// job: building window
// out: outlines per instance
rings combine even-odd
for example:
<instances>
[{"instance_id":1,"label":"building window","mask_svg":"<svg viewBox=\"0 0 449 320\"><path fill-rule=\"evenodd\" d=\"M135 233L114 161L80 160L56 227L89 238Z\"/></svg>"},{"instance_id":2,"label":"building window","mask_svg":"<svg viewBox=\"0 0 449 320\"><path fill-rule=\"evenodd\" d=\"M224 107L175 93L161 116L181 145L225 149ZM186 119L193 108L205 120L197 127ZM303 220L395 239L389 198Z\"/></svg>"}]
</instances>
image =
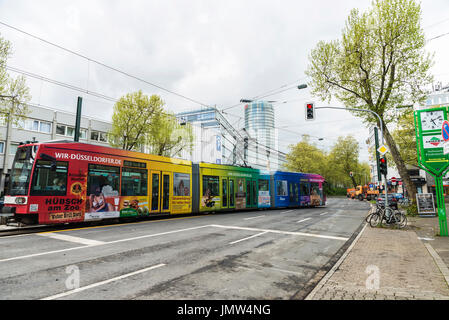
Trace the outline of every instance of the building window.
<instances>
[{"instance_id":1,"label":"building window","mask_svg":"<svg viewBox=\"0 0 449 320\"><path fill-rule=\"evenodd\" d=\"M103 132L95 131L91 131L91 140L102 142L108 142L108 137L107 133Z\"/></svg>"},{"instance_id":2,"label":"building window","mask_svg":"<svg viewBox=\"0 0 449 320\"><path fill-rule=\"evenodd\" d=\"M75 128L73 127L62 125L57 125L56 132L56 134L74 138L75 134ZM80 139L87 139L87 130L85 129L80 129Z\"/></svg>"},{"instance_id":3,"label":"building window","mask_svg":"<svg viewBox=\"0 0 449 320\"><path fill-rule=\"evenodd\" d=\"M11 155L15 155L17 151L19 144L17 143L11 143L10 146L9 154Z\"/></svg>"},{"instance_id":4,"label":"building window","mask_svg":"<svg viewBox=\"0 0 449 320\"><path fill-rule=\"evenodd\" d=\"M4 153L4 149L5 143L4 142L0 142L0 154L3 154Z\"/></svg>"},{"instance_id":5,"label":"building window","mask_svg":"<svg viewBox=\"0 0 449 320\"><path fill-rule=\"evenodd\" d=\"M45 133L51 133L51 125L53 125L49 122L42 121L31 119L27 119L25 120L18 120L17 124L13 123L12 127L15 128Z\"/></svg>"}]
</instances>

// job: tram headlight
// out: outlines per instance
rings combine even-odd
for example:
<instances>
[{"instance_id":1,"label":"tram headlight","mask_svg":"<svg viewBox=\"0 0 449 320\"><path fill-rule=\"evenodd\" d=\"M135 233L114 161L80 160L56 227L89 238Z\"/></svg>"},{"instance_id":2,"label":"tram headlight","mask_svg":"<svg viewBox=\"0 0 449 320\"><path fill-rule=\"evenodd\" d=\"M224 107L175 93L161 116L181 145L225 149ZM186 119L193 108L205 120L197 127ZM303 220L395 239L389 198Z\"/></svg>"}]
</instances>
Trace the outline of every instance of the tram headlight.
<instances>
[{"instance_id":1,"label":"tram headlight","mask_svg":"<svg viewBox=\"0 0 449 320\"><path fill-rule=\"evenodd\" d=\"M25 204L26 202L26 198L22 197L17 197L15 200L16 204Z\"/></svg>"}]
</instances>

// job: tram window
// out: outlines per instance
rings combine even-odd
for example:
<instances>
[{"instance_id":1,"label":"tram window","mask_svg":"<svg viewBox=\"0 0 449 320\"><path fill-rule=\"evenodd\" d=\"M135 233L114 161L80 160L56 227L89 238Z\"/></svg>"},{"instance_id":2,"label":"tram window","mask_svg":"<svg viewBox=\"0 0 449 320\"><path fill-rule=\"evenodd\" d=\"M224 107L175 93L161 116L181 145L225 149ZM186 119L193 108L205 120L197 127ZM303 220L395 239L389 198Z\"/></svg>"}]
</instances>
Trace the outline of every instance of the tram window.
<instances>
[{"instance_id":1,"label":"tram window","mask_svg":"<svg viewBox=\"0 0 449 320\"><path fill-rule=\"evenodd\" d=\"M124 167L122 170L121 196L147 196L147 181L148 175L147 170L143 169L132 168L128 168Z\"/></svg>"},{"instance_id":2,"label":"tram window","mask_svg":"<svg viewBox=\"0 0 449 320\"><path fill-rule=\"evenodd\" d=\"M269 181L267 180L259 180L259 191L269 191Z\"/></svg>"},{"instance_id":3,"label":"tram window","mask_svg":"<svg viewBox=\"0 0 449 320\"><path fill-rule=\"evenodd\" d=\"M283 180L281 181L277 181L276 184L276 195L279 196L287 196L287 181Z\"/></svg>"},{"instance_id":4,"label":"tram window","mask_svg":"<svg viewBox=\"0 0 449 320\"><path fill-rule=\"evenodd\" d=\"M219 177L217 176L203 176L203 196L219 196Z\"/></svg>"},{"instance_id":5,"label":"tram window","mask_svg":"<svg viewBox=\"0 0 449 320\"><path fill-rule=\"evenodd\" d=\"M321 195L321 193L319 188L319 184L317 183L311 183L311 194L314 195Z\"/></svg>"},{"instance_id":6,"label":"tram window","mask_svg":"<svg viewBox=\"0 0 449 320\"><path fill-rule=\"evenodd\" d=\"M170 190L170 175L163 174L163 195L162 206L162 210L168 210L169 208L169 204L170 200L169 196Z\"/></svg>"},{"instance_id":7,"label":"tram window","mask_svg":"<svg viewBox=\"0 0 449 320\"><path fill-rule=\"evenodd\" d=\"M252 181L252 188L253 204L255 206L257 206L258 202L257 191L256 181Z\"/></svg>"},{"instance_id":8,"label":"tram window","mask_svg":"<svg viewBox=\"0 0 449 320\"><path fill-rule=\"evenodd\" d=\"M289 198L290 202L293 202L294 200L295 195L294 194L293 187L293 183L288 183L289 187Z\"/></svg>"},{"instance_id":9,"label":"tram window","mask_svg":"<svg viewBox=\"0 0 449 320\"><path fill-rule=\"evenodd\" d=\"M68 162L56 162L56 170L51 170L52 163L51 161L37 160L33 176L31 190L31 195L40 196L65 196L67 187L67 180Z\"/></svg>"},{"instance_id":10,"label":"tram window","mask_svg":"<svg viewBox=\"0 0 449 320\"><path fill-rule=\"evenodd\" d=\"M250 206L252 204L251 201L251 181L247 180L246 187L246 202L247 206Z\"/></svg>"},{"instance_id":11,"label":"tram window","mask_svg":"<svg viewBox=\"0 0 449 320\"><path fill-rule=\"evenodd\" d=\"M120 173L120 169L119 167L100 165L93 164L89 164L88 173L88 191L91 196L91 194L102 193L104 197L112 196L119 196Z\"/></svg>"},{"instance_id":12,"label":"tram window","mask_svg":"<svg viewBox=\"0 0 449 320\"><path fill-rule=\"evenodd\" d=\"M294 201L296 202L299 202L299 190L298 183L295 183L294 186L294 192L295 196L294 199L295 197Z\"/></svg>"},{"instance_id":13,"label":"tram window","mask_svg":"<svg viewBox=\"0 0 449 320\"><path fill-rule=\"evenodd\" d=\"M223 179L222 182L222 205L223 207L227 207L228 205L228 181L227 179Z\"/></svg>"},{"instance_id":14,"label":"tram window","mask_svg":"<svg viewBox=\"0 0 449 320\"><path fill-rule=\"evenodd\" d=\"M229 203L230 207L234 207L234 180L230 179L232 180L229 180L229 195L230 193Z\"/></svg>"},{"instance_id":15,"label":"tram window","mask_svg":"<svg viewBox=\"0 0 449 320\"><path fill-rule=\"evenodd\" d=\"M309 196L309 190L308 185L304 183L300 183L300 188L301 196Z\"/></svg>"},{"instance_id":16,"label":"tram window","mask_svg":"<svg viewBox=\"0 0 449 320\"><path fill-rule=\"evenodd\" d=\"M173 185L174 192L173 193L174 196L190 196L190 174L184 173L176 173L176 171L173 175L174 182Z\"/></svg>"},{"instance_id":17,"label":"tram window","mask_svg":"<svg viewBox=\"0 0 449 320\"><path fill-rule=\"evenodd\" d=\"M160 175L155 173L153 173L152 176L152 211L160 209L159 208L159 179Z\"/></svg>"}]
</instances>

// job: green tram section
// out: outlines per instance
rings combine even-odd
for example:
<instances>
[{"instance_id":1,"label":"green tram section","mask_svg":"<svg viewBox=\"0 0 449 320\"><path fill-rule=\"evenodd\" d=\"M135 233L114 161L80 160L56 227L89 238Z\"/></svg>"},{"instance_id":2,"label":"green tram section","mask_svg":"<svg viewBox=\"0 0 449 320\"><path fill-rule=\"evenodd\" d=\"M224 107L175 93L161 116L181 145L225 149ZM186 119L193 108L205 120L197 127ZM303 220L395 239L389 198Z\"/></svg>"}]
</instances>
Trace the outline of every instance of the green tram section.
<instances>
[{"instance_id":1,"label":"green tram section","mask_svg":"<svg viewBox=\"0 0 449 320\"><path fill-rule=\"evenodd\" d=\"M236 210L258 208L258 187L259 169L245 168L232 166L218 165L206 163L200 163L194 172L198 170L199 194L194 201L199 201L198 206L200 212L214 211L235 209Z\"/></svg>"}]
</instances>

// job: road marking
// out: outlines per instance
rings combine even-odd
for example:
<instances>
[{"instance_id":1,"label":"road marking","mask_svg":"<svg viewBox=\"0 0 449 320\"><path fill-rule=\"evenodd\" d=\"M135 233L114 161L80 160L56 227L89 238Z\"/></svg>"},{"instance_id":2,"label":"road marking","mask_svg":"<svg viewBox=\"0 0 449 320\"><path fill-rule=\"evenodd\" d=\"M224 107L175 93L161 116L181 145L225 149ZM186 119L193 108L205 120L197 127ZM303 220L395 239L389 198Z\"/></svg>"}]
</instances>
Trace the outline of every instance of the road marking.
<instances>
[{"instance_id":1,"label":"road marking","mask_svg":"<svg viewBox=\"0 0 449 320\"><path fill-rule=\"evenodd\" d=\"M306 233L298 232L293 232L277 230L269 229L250 228L248 227L229 226L219 225L210 225L210 226L219 228L230 229L242 230L255 231L266 232L282 234L293 235L311 237L337 240L346 241L350 238L331 236L323 235Z\"/></svg>"},{"instance_id":2,"label":"road marking","mask_svg":"<svg viewBox=\"0 0 449 320\"><path fill-rule=\"evenodd\" d=\"M281 214L286 213L288 213L293 211L295 210L289 210L287 211L281 212Z\"/></svg>"},{"instance_id":3,"label":"road marking","mask_svg":"<svg viewBox=\"0 0 449 320\"><path fill-rule=\"evenodd\" d=\"M40 233L42 234L37 234L37 235L54 239L67 241L77 243L84 244L88 246L92 246L104 244L106 242L101 241L93 240L67 235L52 233Z\"/></svg>"},{"instance_id":4,"label":"road marking","mask_svg":"<svg viewBox=\"0 0 449 320\"><path fill-rule=\"evenodd\" d=\"M328 212L323 212L325 213L321 213L320 216L322 216L328 214Z\"/></svg>"},{"instance_id":5,"label":"road marking","mask_svg":"<svg viewBox=\"0 0 449 320\"><path fill-rule=\"evenodd\" d=\"M207 227L211 225L206 225L202 226L170 231L154 234L147 235L136 237L106 242L97 245L97 246L129 241L158 236L187 231L194 230ZM57 253L81 249L89 248L92 246L83 246L71 248L52 251L38 253L27 255L9 258L1 259L0 263L3 262L16 260L34 257Z\"/></svg>"},{"instance_id":6,"label":"road marking","mask_svg":"<svg viewBox=\"0 0 449 320\"><path fill-rule=\"evenodd\" d=\"M245 238L229 243L230 245L238 243L246 240L260 236L264 234L269 233L265 231L266 232L262 232L252 236Z\"/></svg>"},{"instance_id":7,"label":"road marking","mask_svg":"<svg viewBox=\"0 0 449 320\"><path fill-rule=\"evenodd\" d=\"M143 269L133 272L120 276L116 277L103 281L99 282L86 286L75 289L55 295L40 299L41 300L52 300L67 296L73 294L89 289L103 285L112 282L127 278L128 277L159 268L163 266L165 266L165 264L159 264L154 266Z\"/></svg>"},{"instance_id":8,"label":"road marking","mask_svg":"<svg viewBox=\"0 0 449 320\"><path fill-rule=\"evenodd\" d=\"M307 218L299 221L296 222L299 223L304 222L313 218Z\"/></svg>"},{"instance_id":9,"label":"road marking","mask_svg":"<svg viewBox=\"0 0 449 320\"><path fill-rule=\"evenodd\" d=\"M263 216L258 216L254 217L246 218L243 220L248 220L255 219L263 217L265 217L265 215L261 215Z\"/></svg>"},{"instance_id":10,"label":"road marking","mask_svg":"<svg viewBox=\"0 0 449 320\"><path fill-rule=\"evenodd\" d=\"M418 238L420 240L431 241L435 240L433 238L419 237Z\"/></svg>"},{"instance_id":11,"label":"road marking","mask_svg":"<svg viewBox=\"0 0 449 320\"><path fill-rule=\"evenodd\" d=\"M201 218L208 217L206 216L191 216L187 217L173 218L148 221L131 222L127 223L123 223L100 226L84 227L79 228L65 229L57 231L41 232L42 233L51 233L62 232L71 231L84 230L102 228L116 227L123 226L138 224L142 224L153 223L168 221L179 220L186 219Z\"/></svg>"}]
</instances>

